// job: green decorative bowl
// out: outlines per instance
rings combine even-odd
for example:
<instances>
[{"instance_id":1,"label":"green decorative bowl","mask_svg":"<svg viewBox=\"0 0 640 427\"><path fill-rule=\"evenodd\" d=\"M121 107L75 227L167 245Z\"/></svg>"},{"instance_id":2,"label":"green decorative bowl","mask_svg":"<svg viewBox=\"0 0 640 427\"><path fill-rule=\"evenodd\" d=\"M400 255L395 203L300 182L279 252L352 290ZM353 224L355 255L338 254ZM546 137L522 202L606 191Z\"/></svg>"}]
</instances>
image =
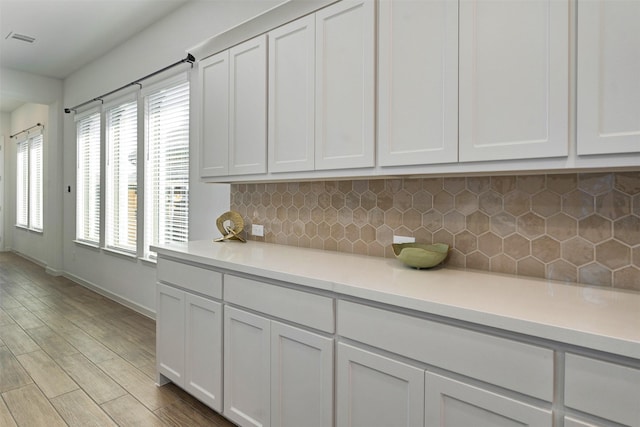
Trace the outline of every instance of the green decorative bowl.
<instances>
[{"instance_id":1,"label":"green decorative bowl","mask_svg":"<svg viewBox=\"0 0 640 427\"><path fill-rule=\"evenodd\" d=\"M416 269L431 268L436 266L443 262L447 256L449 251L449 245L440 243L431 244L409 243L404 243L402 244L392 244L392 246L395 256L407 265Z\"/></svg>"}]
</instances>

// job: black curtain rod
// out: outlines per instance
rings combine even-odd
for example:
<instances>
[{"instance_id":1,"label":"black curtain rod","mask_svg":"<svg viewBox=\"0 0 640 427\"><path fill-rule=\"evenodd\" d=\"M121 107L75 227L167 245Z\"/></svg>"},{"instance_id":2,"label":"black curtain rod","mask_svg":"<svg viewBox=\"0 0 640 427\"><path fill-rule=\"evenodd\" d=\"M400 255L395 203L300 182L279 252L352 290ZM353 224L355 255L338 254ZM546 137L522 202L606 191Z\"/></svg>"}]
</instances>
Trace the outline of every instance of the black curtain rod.
<instances>
[{"instance_id":1,"label":"black curtain rod","mask_svg":"<svg viewBox=\"0 0 640 427\"><path fill-rule=\"evenodd\" d=\"M37 127L43 126L42 125L41 123L37 123L36 125L30 127L16 133L12 135L10 135L10 139L11 139L22 133L28 132L28 131Z\"/></svg>"},{"instance_id":2,"label":"black curtain rod","mask_svg":"<svg viewBox=\"0 0 640 427\"><path fill-rule=\"evenodd\" d=\"M187 54L187 57L152 73L147 75L121 87L85 102L70 108L65 108L64 112L68 114L72 111L76 112L77 109L93 102L99 101L104 103L103 98L104 98L129 87L136 85L142 86L140 82L147 79L157 75L174 67L180 65L184 63L188 63L192 65L195 61L195 57L191 54Z\"/></svg>"}]
</instances>

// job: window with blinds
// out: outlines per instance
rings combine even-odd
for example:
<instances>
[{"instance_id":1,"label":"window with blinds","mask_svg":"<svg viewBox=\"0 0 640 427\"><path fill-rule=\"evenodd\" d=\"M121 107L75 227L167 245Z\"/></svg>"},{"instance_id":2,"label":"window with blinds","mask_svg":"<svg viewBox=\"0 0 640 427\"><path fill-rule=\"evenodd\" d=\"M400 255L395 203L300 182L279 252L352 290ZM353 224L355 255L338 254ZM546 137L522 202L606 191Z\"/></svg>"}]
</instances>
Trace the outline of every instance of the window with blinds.
<instances>
[{"instance_id":1,"label":"window with blinds","mask_svg":"<svg viewBox=\"0 0 640 427\"><path fill-rule=\"evenodd\" d=\"M100 117L98 112L77 118L77 169L76 234L77 240L92 243L99 244L100 236Z\"/></svg>"},{"instance_id":2,"label":"window with blinds","mask_svg":"<svg viewBox=\"0 0 640 427\"><path fill-rule=\"evenodd\" d=\"M29 139L29 209L29 228L38 231L43 231L43 136L41 134Z\"/></svg>"},{"instance_id":3,"label":"window with blinds","mask_svg":"<svg viewBox=\"0 0 640 427\"><path fill-rule=\"evenodd\" d=\"M23 227L28 227L29 179L29 147L28 140L26 139L17 143L17 157L16 206L16 225Z\"/></svg>"},{"instance_id":4,"label":"window with blinds","mask_svg":"<svg viewBox=\"0 0 640 427\"><path fill-rule=\"evenodd\" d=\"M105 231L106 247L135 253L137 244L137 227L136 223L137 207L137 150L138 142L137 111L137 101L133 100L107 109L105 116L107 153L106 164L106 229Z\"/></svg>"},{"instance_id":5,"label":"window with blinds","mask_svg":"<svg viewBox=\"0 0 640 427\"><path fill-rule=\"evenodd\" d=\"M146 255L150 255L149 245L154 245L187 241L188 235L189 156L189 82L185 81L150 93L145 98L146 161L145 180L145 209Z\"/></svg>"},{"instance_id":6,"label":"window with blinds","mask_svg":"<svg viewBox=\"0 0 640 427\"><path fill-rule=\"evenodd\" d=\"M16 225L36 231L43 231L43 136L41 133L34 136L29 136L25 139L17 142L16 192Z\"/></svg>"}]
</instances>

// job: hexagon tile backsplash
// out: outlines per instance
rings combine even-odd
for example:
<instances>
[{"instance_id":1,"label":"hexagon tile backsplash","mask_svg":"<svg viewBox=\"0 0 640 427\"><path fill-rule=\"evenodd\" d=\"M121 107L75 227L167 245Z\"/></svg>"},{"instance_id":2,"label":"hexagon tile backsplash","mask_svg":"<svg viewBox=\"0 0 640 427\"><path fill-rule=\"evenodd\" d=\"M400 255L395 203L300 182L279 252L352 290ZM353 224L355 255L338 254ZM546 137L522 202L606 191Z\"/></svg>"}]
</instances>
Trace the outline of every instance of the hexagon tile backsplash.
<instances>
[{"instance_id":1,"label":"hexagon tile backsplash","mask_svg":"<svg viewBox=\"0 0 640 427\"><path fill-rule=\"evenodd\" d=\"M628 289L640 292L640 171L634 172L538 175L387 179L342 181L235 184L231 185L231 208L242 215L249 231L252 223L264 225L265 236L247 238L273 243L392 258L391 244L393 235L414 236L417 242L441 242L451 244L452 250L446 262L448 266L473 269Z\"/></svg>"}]
</instances>

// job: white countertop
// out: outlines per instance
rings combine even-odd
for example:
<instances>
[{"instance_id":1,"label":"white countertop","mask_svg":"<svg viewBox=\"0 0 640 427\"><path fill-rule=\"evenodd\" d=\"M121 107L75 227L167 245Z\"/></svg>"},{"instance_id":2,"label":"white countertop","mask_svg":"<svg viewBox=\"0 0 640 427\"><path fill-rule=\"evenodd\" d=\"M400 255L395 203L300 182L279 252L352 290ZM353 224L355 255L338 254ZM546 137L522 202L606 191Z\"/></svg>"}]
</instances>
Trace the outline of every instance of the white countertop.
<instances>
[{"instance_id":1,"label":"white countertop","mask_svg":"<svg viewBox=\"0 0 640 427\"><path fill-rule=\"evenodd\" d=\"M629 357L640 359L640 293L604 288L564 284L552 281L445 268L426 270L413 270L396 260L255 242L242 243L236 242L215 243L208 240L154 247L158 254L205 265L255 275L437 315Z\"/></svg>"}]
</instances>

